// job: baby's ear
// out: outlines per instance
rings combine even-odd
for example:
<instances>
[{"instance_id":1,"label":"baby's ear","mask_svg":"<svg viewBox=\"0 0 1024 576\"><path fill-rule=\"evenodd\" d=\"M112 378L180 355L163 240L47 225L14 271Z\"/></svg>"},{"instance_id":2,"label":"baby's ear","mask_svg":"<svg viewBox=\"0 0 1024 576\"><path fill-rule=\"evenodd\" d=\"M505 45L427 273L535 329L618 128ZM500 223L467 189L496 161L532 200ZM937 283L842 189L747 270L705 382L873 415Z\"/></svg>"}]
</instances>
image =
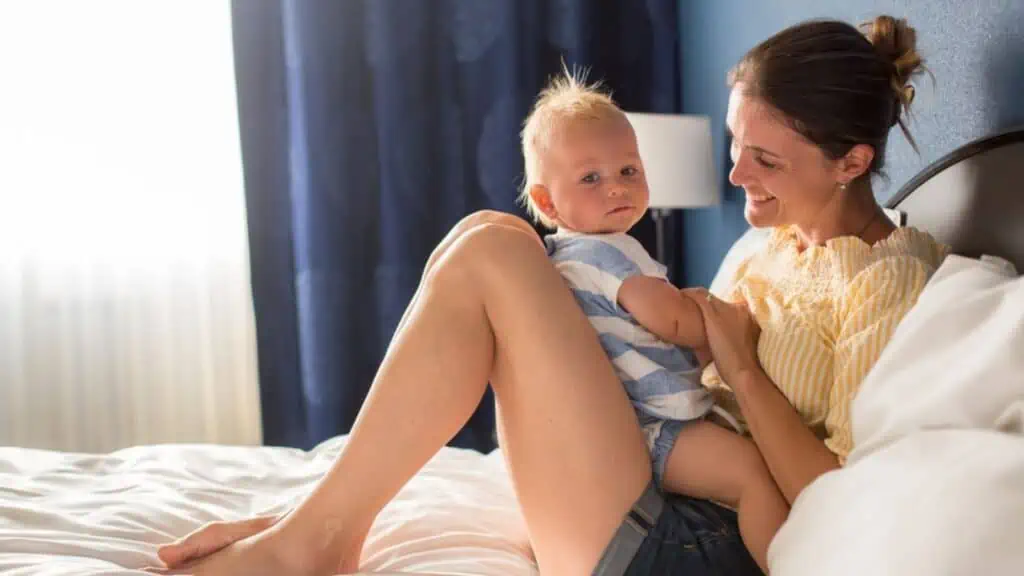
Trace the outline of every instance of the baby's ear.
<instances>
[{"instance_id":1,"label":"baby's ear","mask_svg":"<svg viewBox=\"0 0 1024 576\"><path fill-rule=\"evenodd\" d=\"M557 217L557 211L552 201L549 190L543 185L539 184L534 184L529 190L529 195L534 205L539 211L549 218L553 219Z\"/></svg>"}]
</instances>

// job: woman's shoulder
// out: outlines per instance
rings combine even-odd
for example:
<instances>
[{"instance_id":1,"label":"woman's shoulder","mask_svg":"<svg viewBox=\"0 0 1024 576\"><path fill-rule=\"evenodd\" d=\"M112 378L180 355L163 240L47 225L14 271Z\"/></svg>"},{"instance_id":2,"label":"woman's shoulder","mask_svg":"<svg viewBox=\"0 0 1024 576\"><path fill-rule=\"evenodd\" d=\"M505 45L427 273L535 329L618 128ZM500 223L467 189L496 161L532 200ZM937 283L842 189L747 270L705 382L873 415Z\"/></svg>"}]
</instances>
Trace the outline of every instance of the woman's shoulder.
<instances>
[{"instance_id":1,"label":"woman's shoulder","mask_svg":"<svg viewBox=\"0 0 1024 576\"><path fill-rule=\"evenodd\" d=\"M909 226L897 228L885 238L871 245L855 237L843 237L830 241L830 246L844 262L844 268L855 274L884 262L889 266L924 266L927 270L935 271L949 252L949 247L939 242L930 234L917 228Z\"/></svg>"},{"instance_id":2,"label":"woman's shoulder","mask_svg":"<svg viewBox=\"0 0 1024 576\"><path fill-rule=\"evenodd\" d=\"M950 252L950 247L937 241L931 234L911 226L896 228L888 237L879 242L881 246L885 247L893 253L917 258L933 266L937 267Z\"/></svg>"},{"instance_id":3,"label":"woman's shoulder","mask_svg":"<svg viewBox=\"0 0 1024 576\"><path fill-rule=\"evenodd\" d=\"M825 252L833 252L844 258L868 261L878 258L891 257L910 257L920 259L937 266L949 252L949 247L937 241L932 235L913 226L897 227L885 238L871 245L856 236L843 236L832 239L825 243ZM784 226L773 229L761 253L766 254L795 249L798 242L797 232L793 226ZM818 252L815 256L822 254Z\"/></svg>"},{"instance_id":4,"label":"woman's shoulder","mask_svg":"<svg viewBox=\"0 0 1024 576\"><path fill-rule=\"evenodd\" d=\"M937 241L928 233L912 227L903 227L895 230L886 238L872 245L861 242L856 246L836 246L837 254L843 254L844 285L842 301L848 304L855 302L901 300L914 301L949 252L949 247Z\"/></svg>"},{"instance_id":5,"label":"woman's shoulder","mask_svg":"<svg viewBox=\"0 0 1024 576\"><path fill-rule=\"evenodd\" d=\"M768 239L759 251L743 262L739 268L733 284L734 289L750 273L772 284L785 285L788 292L794 290L798 283L817 292L828 292L833 299L843 298L858 278L863 283L869 277L886 276L890 282L930 277L950 251L949 247L939 242L930 234L913 227L897 227L889 236L871 245L856 236L839 237L828 241L825 245L799 251L797 232L790 227L774 228Z\"/></svg>"},{"instance_id":6,"label":"woman's shoulder","mask_svg":"<svg viewBox=\"0 0 1024 576\"><path fill-rule=\"evenodd\" d=\"M887 237L871 245L856 236L837 237L824 244L799 252L797 233L787 226L774 229L764 248L751 262L753 268L770 270L777 281L791 284L795 280L806 277L811 278L816 291L829 293L833 299L844 299L859 285L889 284L892 289L900 290L896 285L917 284L922 278L927 281L950 251L949 247L939 242L930 234L914 227L895 228ZM788 263L792 269L778 265Z\"/></svg>"}]
</instances>

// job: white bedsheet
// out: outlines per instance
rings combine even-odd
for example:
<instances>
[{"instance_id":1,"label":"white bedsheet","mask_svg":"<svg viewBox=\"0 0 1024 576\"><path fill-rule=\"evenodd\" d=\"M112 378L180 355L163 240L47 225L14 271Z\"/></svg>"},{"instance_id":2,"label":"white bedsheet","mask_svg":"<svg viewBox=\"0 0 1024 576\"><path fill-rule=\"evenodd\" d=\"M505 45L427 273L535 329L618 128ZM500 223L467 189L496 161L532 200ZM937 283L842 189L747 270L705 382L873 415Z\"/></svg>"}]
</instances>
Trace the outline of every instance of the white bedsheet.
<instances>
[{"instance_id":1,"label":"white bedsheet","mask_svg":"<svg viewBox=\"0 0 1024 576\"><path fill-rule=\"evenodd\" d=\"M14 448L0 448L0 573L7 575L137 575L139 567L156 564L155 546L212 520L238 518L269 511L280 511L306 493L326 470L346 438L338 436L308 452L279 448L260 448L205 445L172 445L137 447L103 455L70 454ZM367 573L409 572L439 574L507 575L536 574L522 520L499 451L485 456L466 450L443 449L378 516L364 550L360 569Z\"/></svg>"}]
</instances>

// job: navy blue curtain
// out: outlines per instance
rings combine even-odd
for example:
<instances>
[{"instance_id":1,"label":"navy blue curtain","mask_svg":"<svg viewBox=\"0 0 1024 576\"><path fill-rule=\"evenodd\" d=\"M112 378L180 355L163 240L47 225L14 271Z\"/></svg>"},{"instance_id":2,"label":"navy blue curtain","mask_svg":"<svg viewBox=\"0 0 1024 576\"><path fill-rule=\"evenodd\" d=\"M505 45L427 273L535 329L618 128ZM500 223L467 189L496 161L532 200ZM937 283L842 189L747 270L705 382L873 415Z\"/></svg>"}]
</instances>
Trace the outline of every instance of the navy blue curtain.
<instances>
[{"instance_id":1,"label":"navy blue curtain","mask_svg":"<svg viewBox=\"0 0 1024 576\"><path fill-rule=\"evenodd\" d=\"M431 249L460 217L483 207L521 213L514 200L523 174L518 133L535 95L562 64L588 66L592 80L603 79L626 110L670 112L679 109L677 0L256 0L232 1L237 82L256 316L264 443L305 448L349 430L397 324L416 287ZM484 450L492 448L493 400L489 395L453 444ZM645 220L633 233L653 249L653 224Z\"/></svg>"}]
</instances>

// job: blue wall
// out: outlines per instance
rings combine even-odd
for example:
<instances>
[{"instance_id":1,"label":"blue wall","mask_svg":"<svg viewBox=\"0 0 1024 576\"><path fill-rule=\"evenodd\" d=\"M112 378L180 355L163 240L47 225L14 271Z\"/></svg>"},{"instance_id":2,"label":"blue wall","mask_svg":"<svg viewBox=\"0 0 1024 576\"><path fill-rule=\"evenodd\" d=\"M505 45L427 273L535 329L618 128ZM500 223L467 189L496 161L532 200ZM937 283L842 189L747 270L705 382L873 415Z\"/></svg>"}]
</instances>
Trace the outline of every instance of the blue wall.
<instances>
[{"instance_id":1,"label":"blue wall","mask_svg":"<svg viewBox=\"0 0 1024 576\"><path fill-rule=\"evenodd\" d=\"M683 109L687 113L711 115L715 131L717 164L725 187L723 205L684 213L684 278L686 285L708 285L730 244L748 227L743 217L743 193L728 186L725 117L728 93L725 83L727 70L751 47L784 27L809 18L832 17L856 23L883 13L905 18L918 30L918 46L936 79L934 86L926 76L919 85L914 103L915 119L910 128L922 153L917 156L898 130L891 133L887 166L890 182L876 181L876 195L882 202L923 167L970 140L1024 123L1024 2L1013 0L816 0L680 0L680 17Z\"/></svg>"}]
</instances>

